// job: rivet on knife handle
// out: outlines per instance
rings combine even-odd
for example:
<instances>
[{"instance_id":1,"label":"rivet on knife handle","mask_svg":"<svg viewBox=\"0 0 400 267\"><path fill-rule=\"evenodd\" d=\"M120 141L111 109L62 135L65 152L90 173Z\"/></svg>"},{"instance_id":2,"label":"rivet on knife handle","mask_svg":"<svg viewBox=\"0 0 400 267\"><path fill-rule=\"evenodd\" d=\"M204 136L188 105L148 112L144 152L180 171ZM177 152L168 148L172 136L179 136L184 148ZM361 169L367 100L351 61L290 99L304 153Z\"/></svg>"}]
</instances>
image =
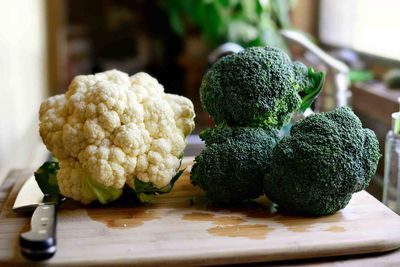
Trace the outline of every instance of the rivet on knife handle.
<instances>
[{"instance_id":1,"label":"rivet on knife handle","mask_svg":"<svg viewBox=\"0 0 400 267\"><path fill-rule=\"evenodd\" d=\"M31 221L31 230L20 235L20 247L22 255L28 259L38 261L48 259L54 255L56 251L56 203L49 203L47 204L39 204L35 210L32 216Z\"/></svg>"}]
</instances>

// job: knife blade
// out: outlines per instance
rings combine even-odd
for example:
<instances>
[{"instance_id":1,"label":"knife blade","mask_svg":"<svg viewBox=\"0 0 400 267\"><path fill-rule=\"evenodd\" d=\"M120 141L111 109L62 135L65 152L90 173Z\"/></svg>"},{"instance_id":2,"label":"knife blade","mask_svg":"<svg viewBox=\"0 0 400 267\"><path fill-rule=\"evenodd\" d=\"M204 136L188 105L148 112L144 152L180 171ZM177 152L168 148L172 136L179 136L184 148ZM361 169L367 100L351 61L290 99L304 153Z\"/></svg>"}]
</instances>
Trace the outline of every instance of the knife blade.
<instances>
[{"instance_id":1,"label":"knife blade","mask_svg":"<svg viewBox=\"0 0 400 267\"><path fill-rule=\"evenodd\" d=\"M20 248L22 255L28 259L37 261L51 258L56 253L56 227L57 219L56 214L58 202L58 197L49 197L44 195L41 191L36 181L34 176L31 176L22 186L17 196L13 206L13 211L19 214L30 214L33 212L31 219L31 229L28 231L20 234Z\"/></svg>"}]
</instances>

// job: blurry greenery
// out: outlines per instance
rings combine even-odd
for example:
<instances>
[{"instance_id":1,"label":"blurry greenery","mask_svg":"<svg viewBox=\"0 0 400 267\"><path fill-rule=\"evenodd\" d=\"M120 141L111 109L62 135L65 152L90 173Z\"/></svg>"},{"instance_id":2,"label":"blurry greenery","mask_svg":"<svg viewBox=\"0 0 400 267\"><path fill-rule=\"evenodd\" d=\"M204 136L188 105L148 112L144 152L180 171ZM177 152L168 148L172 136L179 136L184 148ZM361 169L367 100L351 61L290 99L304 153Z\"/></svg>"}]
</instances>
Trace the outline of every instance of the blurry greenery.
<instances>
[{"instance_id":1,"label":"blurry greenery","mask_svg":"<svg viewBox=\"0 0 400 267\"><path fill-rule=\"evenodd\" d=\"M400 69L392 69L385 73L384 77L383 75L383 80L387 88L392 89L400 89Z\"/></svg>"},{"instance_id":2,"label":"blurry greenery","mask_svg":"<svg viewBox=\"0 0 400 267\"><path fill-rule=\"evenodd\" d=\"M286 44L277 30L291 27L289 10L293 5L294 0L164 0L161 3L166 10L169 16L171 25L173 29L178 35L183 36L191 29L195 28L199 29L205 41L213 48L226 41L231 41L239 44L245 47L271 45L287 50Z\"/></svg>"},{"instance_id":3,"label":"blurry greenery","mask_svg":"<svg viewBox=\"0 0 400 267\"><path fill-rule=\"evenodd\" d=\"M362 82L366 82L372 80L374 77L373 73L371 71L365 70L350 70L348 74L348 77L351 83Z\"/></svg>"}]
</instances>

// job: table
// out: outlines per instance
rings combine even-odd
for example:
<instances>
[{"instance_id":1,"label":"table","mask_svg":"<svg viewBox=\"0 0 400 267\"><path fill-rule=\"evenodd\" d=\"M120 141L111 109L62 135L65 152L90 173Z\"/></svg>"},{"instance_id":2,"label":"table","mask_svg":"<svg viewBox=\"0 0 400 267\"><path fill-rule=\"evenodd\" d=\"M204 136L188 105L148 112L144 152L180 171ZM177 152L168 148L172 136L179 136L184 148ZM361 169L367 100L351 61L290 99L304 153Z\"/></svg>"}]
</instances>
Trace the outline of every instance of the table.
<instances>
[{"instance_id":1,"label":"table","mask_svg":"<svg viewBox=\"0 0 400 267\"><path fill-rule=\"evenodd\" d=\"M272 262L264 263L252 264L252 266L347 266L394 266L400 266L400 249L398 250L384 253L368 254L353 256L330 257L302 260L290 261ZM21 173L25 173L32 170L22 169L20 170L12 170L4 181L0 187L0 211L4 203L14 184ZM247 264L245 265L237 265L240 266L250 266Z\"/></svg>"}]
</instances>

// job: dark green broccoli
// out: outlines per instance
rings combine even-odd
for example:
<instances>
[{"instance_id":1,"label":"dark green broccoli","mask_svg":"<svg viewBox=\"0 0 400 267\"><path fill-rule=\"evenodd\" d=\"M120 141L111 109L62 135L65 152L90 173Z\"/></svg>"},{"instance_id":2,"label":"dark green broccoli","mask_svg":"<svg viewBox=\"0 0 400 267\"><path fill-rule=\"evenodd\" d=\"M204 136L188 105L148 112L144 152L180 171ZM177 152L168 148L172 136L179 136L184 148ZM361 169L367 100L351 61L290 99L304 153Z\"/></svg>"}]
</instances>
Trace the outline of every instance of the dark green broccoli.
<instances>
[{"instance_id":1,"label":"dark green broccoli","mask_svg":"<svg viewBox=\"0 0 400 267\"><path fill-rule=\"evenodd\" d=\"M272 150L276 143L276 132L267 130L261 128L233 127L218 127L204 130L200 136L206 143L206 148L195 158L195 162L191 172L191 180L192 184L198 186L206 192L206 196L215 203L236 203L256 198L263 194L262 186L264 174L269 172L270 168L270 159Z\"/></svg>"},{"instance_id":2,"label":"dark green broccoli","mask_svg":"<svg viewBox=\"0 0 400 267\"><path fill-rule=\"evenodd\" d=\"M213 65L203 78L200 90L200 96L203 107L214 119L217 124L225 124L233 126L244 126L270 128L278 129L288 121L292 112L299 109L304 110L308 108L321 90L325 77L323 73L316 73L311 69L307 69L301 62L292 62L288 56L282 50L271 47L252 47L241 52L223 57Z\"/></svg>"},{"instance_id":3,"label":"dark green broccoli","mask_svg":"<svg viewBox=\"0 0 400 267\"><path fill-rule=\"evenodd\" d=\"M371 178L375 173L380 155L378 142L374 132L368 129L363 129L360 121L350 108L344 107L333 111L309 116L292 127L290 136L284 137L276 146L273 151L272 162L272 171L266 174L264 182L264 190L267 196L281 208L287 211L307 215L324 215L333 213L345 207L351 199L352 194L366 188Z\"/></svg>"}]
</instances>

